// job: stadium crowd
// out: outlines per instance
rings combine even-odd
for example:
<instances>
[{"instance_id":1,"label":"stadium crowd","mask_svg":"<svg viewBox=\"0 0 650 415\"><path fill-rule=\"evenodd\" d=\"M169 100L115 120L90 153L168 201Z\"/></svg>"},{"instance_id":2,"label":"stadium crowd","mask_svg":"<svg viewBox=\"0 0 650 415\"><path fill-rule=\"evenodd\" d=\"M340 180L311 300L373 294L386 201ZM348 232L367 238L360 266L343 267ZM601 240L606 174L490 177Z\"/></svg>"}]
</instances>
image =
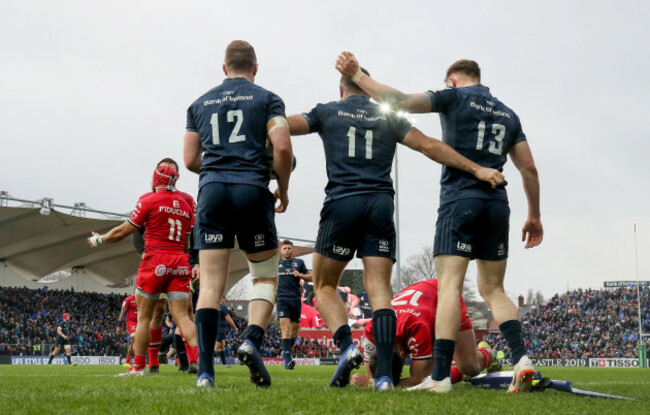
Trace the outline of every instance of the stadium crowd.
<instances>
[{"instance_id":1,"label":"stadium crowd","mask_svg":"<svg viewBox=\"0 0 650 415\"><path fill-rule=\"evenodd\" d=\"M527 350L530 357L537 358L569 358L618 357L637 358L637 351L639 326L636 288L616 288L618 289L586 290L580 289L568 292L562 295L556 294L547 304L531 309L522 319ZM641 289L641 301L643 332L650 333L650 289L646 286ZM508 357L509 350L500 334L491 334L486 340L497 350L503 350ZM645 342L650 345L650 338Z\"/></svg>"},{"instance_id":2,"label":"stadium crowd","mask_svg":"<svg viewBox=\"0 0 650 415\"><path fill-rule=\"evenodd\" d=\"M124 353L128 344L125 334L117 321L124 295L103 294L57 290L50 290L46 287L36 290L24 288L16 288L0 287L0 354L40 354L42 343L49 344L54 342L57 326L64 312L72 313L71 325L72 329L71 346L75 355L114 355Z\"/></svg>"},{"instance_id":3,"label":"stadium crowd","mask_svg":"<svg viewBox=\"0 0 650 415\"><path fill-rule=\"evenodd\" d=\"M542 358L637 357L638 317L636 288L619 288L602 290L580 289L552 297L547 304L535 307L522 317L527 351L531 357ZM72 312L73 355L124 355L129 339L122 325L116 321L120 311L123 295L117 295L55 290L0 287L0 355L21 355L41 354L42 345L53 343L57 324L64 312ZM321 357L332 356L334 351L315 341L299 337L293 347L294 357ZM225 341L226 356L234 357L238 348L245 339L247 320L235 314L230 314L240 332L228 329ZM279 357L281 353L281 336L279 327L272 323L266 331L262 352L265 357ZM650 289L644 286L641 293L644 333L650 333ZM502 350L508 356L509 350L500 334L491 334L485 339L497 350Z\"/></svg>"},{"instance_id":4,"label":"stadium crowd","mask_svg":"<svg viewBox=\"0 0 650 415\"><path fill-rule=\"evenodd\" d=\"M45 287L38 289L0 287L0 355L34 355L47 354L50 350L42 350L43 346L54 343L57 325L65 311L72 313L71 326L73 334L71 343L73 355L124 355L128 346L129 338L122 323L117 322L124 295L103 294L57 290L51 290ZM247 321L234 313L230 315L240 331L237 333L228 328L225 344L227 356L234 357L238 348L245 339ZM280 331L276 324L271 323L265 334L262 354L266 357L279 357L281 352ZM298 356L305 357L321 356L328 353L329 349L315 342L300 339L294 348Z\"/></svg>"}]
</instances>

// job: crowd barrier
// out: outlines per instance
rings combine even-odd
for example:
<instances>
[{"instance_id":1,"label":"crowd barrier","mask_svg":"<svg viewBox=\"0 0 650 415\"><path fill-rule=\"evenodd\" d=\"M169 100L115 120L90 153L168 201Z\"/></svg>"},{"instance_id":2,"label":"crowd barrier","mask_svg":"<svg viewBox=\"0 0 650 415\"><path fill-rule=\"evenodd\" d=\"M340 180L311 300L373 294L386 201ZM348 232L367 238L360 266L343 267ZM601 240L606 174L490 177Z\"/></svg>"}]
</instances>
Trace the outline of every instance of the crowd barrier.
<instances>
[{"instance_id":1,"label":"crowd barrier","mask_svg":"<svg viewBox=\"0 0 650 415\"><path fill-rule=\"evenodd\" d=\"M549 359L537 359L533 358L531 361L535 367L548 367L552 366L559 367L634 368L639 367L639 359L635 358L571 358ZM73 364L84 365L118 365L123 362L123 358L119 356L72 356L72 360ZM0 356L0 364L25 365L43 365L47 364L49 360L49 356ZM332 365L336 364L336 359L332 358L295 358L296 365L314 366L319 365ZM263 358L265 365L283 365L283 359L281 358ZM67 364L63 356L59 355L53 359L52 365L63 365ZM237 358L227 357L227 364L234 365L240 364ZM504 366L512 366L510 359L499 359ZM167 364L174 365L174 359L169 359ZM218 365L220 363L216 357L214 363Z\"/></svg>"}]
</instances>

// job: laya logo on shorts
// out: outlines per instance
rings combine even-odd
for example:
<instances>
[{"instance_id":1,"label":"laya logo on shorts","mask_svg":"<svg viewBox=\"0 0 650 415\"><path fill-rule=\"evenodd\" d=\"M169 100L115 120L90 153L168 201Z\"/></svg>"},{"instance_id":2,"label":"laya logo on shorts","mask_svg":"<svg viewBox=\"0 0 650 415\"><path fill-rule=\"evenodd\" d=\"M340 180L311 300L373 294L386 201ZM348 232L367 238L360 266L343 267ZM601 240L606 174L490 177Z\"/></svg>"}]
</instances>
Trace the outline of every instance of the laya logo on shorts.
<instances>
[{"instance_id":1,"label":"laya logo on shorts","mask_svg":"<svg viewBox=\"0 0 650 415\"><path fill-rule=\"evenodd\" d=\"M257 247L264 246L265 242L265 238L264 234L256 234L254 238L254 246Z\"/></svg>"},{"instance_id":2,"label":"laya logo on shorts","mask_svg":"<svg viewBox=\"0 0 650 415\"><path fill-rule=\"evenodd\" d=\"M471 253L472 251L472 245L470 244L459 242L457 242L457 250L464 252Z\"/></svg>"},{"instance_id":3,"label":"laya logo on shorts","mask_svg":"<svg viewBox=\"0 0 650 415\"><path fill-rule=\"evenodd\" d=\"M223 235L221 234L205 234L204 237L205 242L208 243L218 243L223 242Z\"/></svg>"},{"instance_id":4,"label":"laya logo on shorts","mask_svg":"<svg viewBox=\"0 0 650 415\"><path fill-rule=\"evenodd\" d=\"M165 265L161 264L159 264L155 269L155 275L159 277L166 275L167 269Z\"/></svg>"},{"instance_id":5,"label":"laya logo on shorts","mask_svg":"<svg viewBox=\"0 0 650 415\"><path fill-rule=\"evenodd\" d=\"M505 245L504 243L500 243L498 246L497 254L498 256L502 256L506 254Z\"/></svg>"},{"instance_id":6,"label":"laya logo on shorts","mask_svg":"<svg viewBox=\"0 0 650 415\"><path fill-rule=\"evenodd\" d=\"M342 256L349 255L351 251L350 250L349 248L341 247L342 246L333 245L333 251L335 254L342 255Z\"/></svg>"},{"instance_id":7,"label":"laya logo on shorts","mask_svg":"<svg viewBox=\"0 0 650 415\"><path fill-rule=\"evenodd\" d=\"M382 252L386 253L390 252L390 244L388 240L382 239L380 240L379 241L379 251Z\"/></svg>"}]
</instances>

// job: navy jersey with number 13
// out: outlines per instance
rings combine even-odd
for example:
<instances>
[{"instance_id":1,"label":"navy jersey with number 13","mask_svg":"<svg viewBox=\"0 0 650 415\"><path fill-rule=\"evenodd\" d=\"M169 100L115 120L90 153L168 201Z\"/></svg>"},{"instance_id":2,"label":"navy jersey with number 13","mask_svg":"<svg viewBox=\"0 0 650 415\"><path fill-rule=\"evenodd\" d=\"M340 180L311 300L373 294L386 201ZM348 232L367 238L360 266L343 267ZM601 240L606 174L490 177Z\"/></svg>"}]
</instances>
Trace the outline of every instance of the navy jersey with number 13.
<instances>
[{"instance_id":1,"label":"navy jersey with number 13","mask_svg":"<svg viewBox=\"0 0 650 415\"><path fill-rule=\"evenodd\" d=\"M443 141L462 155L482 166L496 169L502 171L509 151L513 145L526 140L518 116L508 107L491 94L488 88L480 84L466 87L450 88L434 92L427 91L431 101L432 111L440 113ZM471 174L442 165L440 205L459 199L474 197L485 199L498 199L507 200L506 187L500 186L493 190L488 183L479 180Z\"/></svg>"},{"instance_id":2,"label":"navy jersey with number 13","mask_svg":"<svg viewBox=\"0 0 650 415\"><path fill-rule=\"evenodd\" d=\"M269 174L266 157L267 122L278 116L286 117L283 100L273 93L241 77L225 79L222 84L212 89L199 98L188 108L187 119L187 131L197 132L201 138L201 143L204 152L199 181L199 188L208 183L248 184L267 188L269 183Z\"/></svg>"},{"instance_id":3,"label":"navy jersey with number 13","mask_svg":"<svg viewBox=\"0 0 650 415\"><path fill-rule=\"evenodd\" d=\"M323 142L325 152L328 183L325 189L327 201L358 194L381 192L394 193L392 181L390 174L397 141L401 142L412 126L406 119L391 111L382 111L378 104L371 103L367 97L354 95L344 100L323 104L319 104L308 113L302 114L309 126L310 132L318 132Z\"/></svg>"}]
</instances>

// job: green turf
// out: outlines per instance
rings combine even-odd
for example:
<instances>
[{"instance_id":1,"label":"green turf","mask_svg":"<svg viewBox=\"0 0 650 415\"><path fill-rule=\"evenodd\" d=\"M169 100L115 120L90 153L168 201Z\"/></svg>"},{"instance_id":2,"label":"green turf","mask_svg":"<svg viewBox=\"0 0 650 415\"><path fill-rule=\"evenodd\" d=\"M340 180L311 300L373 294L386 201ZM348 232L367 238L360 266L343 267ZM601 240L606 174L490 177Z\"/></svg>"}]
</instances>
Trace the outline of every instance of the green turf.
<instances>
[{"instance_id":1,"label":"green turf","mask_svg":"<svg viewBox=\"0 0 650 415\"><path fill-rule=\"evenodd\" d=\"M140 378L120 378L112 376L124 370L116 366L20 366L0 365L0 414L52 414L57 413L186 414L230 413L295 414L378 414L395 413L409 415L432 414L512 414L650 414L650 369L552 368L542 368L542 375L560 380L571 380L574 387L589 390L637 398L637 402L576 396L554 391L509 396L504 391L482 390L467 384L455 385L452 393L441 395L428 393L399 391L375 393L366 388L331 389L327 385L334 368L330 366L312 367L298 367L292 373L276 366L268 368L274 381L270 389L260 390L250 383L247 368L239 366L228 369L216 366L217 388L197 390L194 386L195 376L177 372L175 367L162 366L160 375L150 375Z\"/></svg>"}]
</instances>

